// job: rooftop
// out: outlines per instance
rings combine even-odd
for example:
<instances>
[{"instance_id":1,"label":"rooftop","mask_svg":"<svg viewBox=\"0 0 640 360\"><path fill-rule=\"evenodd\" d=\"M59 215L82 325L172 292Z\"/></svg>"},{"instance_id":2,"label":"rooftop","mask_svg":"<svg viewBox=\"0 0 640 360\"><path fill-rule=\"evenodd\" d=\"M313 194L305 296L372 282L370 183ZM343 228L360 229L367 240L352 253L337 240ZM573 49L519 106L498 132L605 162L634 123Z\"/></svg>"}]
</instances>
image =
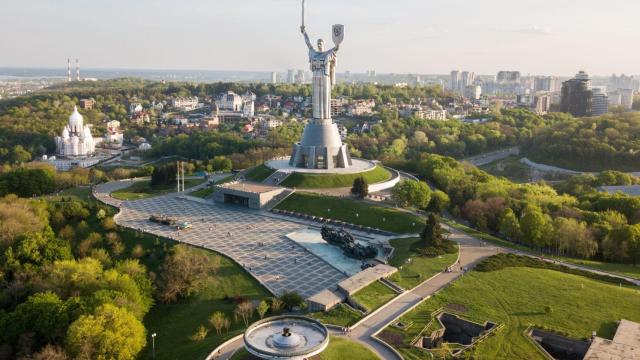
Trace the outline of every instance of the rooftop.
<instances>
[{"instance_id":1,"label":"rooftop","mask_svg":"<svg viewBox=\"0 0 640 360\"><path fill-rule=\"evenodd\" d=\"M281 190L282 187L266 185L261 183L245 181L237 181L218 185L217 186L222 188L241 191L245 192L256 193L264 193L277 190Z\"/></svg>"},{"instance_id":2,"label":"rooftop","mask_svg":"<svg viewBox=\"0 0 640 360\"><path fill-rule=\"evenodd\" d=\"M640 359L640 324L630 321L622 319L612 340L595 337L583 360L607 360Z\"/></svg>"}]
</instances>

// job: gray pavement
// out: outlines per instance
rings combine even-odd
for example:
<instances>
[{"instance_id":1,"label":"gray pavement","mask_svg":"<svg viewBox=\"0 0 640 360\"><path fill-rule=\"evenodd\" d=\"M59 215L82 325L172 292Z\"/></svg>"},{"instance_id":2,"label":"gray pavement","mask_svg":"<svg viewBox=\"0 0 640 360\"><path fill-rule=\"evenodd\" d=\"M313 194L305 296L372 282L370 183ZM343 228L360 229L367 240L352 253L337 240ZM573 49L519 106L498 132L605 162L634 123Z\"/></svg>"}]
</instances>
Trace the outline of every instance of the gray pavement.
<instances>
[{"instance_id":1,"label":"gray pavement","mask_svg":"<svg viewBox=\"0 0 640 360\"><path fill-rule=\"evenodd\" d=\"M332 288L347 277L332 266L284 236L289 233L307 228L305 225L270 216L263 216L261 212L238 207L188 200L174 194L133 201L120 201L109 196L110 191L131 185L131 180L104 184L95 188L95 196L105 202L120 208L121 212L116 218L116 224L173 239L177 241L217 251L230 257L242 266L271 292L278 295L288 291L296 291L306 298L328 288ZM168 216L180 221L188 221L193 225L190 229L179 231L169 226L153 223L148 220L153 213Z\"/></svg>"}]
</instances>

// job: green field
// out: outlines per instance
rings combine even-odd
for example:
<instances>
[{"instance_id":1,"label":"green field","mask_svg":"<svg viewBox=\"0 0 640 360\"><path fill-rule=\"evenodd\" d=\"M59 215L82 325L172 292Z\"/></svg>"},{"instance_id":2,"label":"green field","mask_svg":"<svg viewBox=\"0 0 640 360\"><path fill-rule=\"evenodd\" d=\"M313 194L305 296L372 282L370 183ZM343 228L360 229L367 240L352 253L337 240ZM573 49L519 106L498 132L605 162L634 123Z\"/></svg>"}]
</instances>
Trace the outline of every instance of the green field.
<instances>
[{"instance_id":1,"label":"green field","mask_svg":"<svg viewBox=\"0 0 640 360\"><path fill-rule=\"evenodd\" d=\"M403 316L400 321L410 325L405 331L389 326L382 335L383 339L389 333L403 336L405 344L415 337L429 321L431 312L443 307L451 307L464 317L477 322L493 321L505 326L471 350L471 356L480 359L544 359L535 346L522 333L529 326L542 327L564 333L574 338L588 338L594 330L602 337L611 338L616 330L616 322L623 318L633 321L640 321L640 293L638 288L621 287L579 276L551 270L516 267L488 272L472 271ZM426 355L417 349L395 344L406 359L423 359ZM545 312L545 307L550 307L550 312Z\"/></svg>"},{"instance_id":2,"label":"green field","mask_svg":"<svg viewBox=\"0 0 640 360\"><path fill-rule=\"evenodd\" d=\"M356 360L369 360L378 359L377 355L370 350L365 346L357 342L343 338L332 336L326 349L320 354L309 359L314 360L341 360L345 359ZM234 354L231 358L231 360L244 360L255 359L243 348Z\"/></svg>"},{"instance_id":3,"label":"green field","mask_svg":"<svg viewBox=\"0 0 640 360\"><path fill-rule=\"evenodd\" d=\"M281 185L289 187L312 189L333 188L352 187L354 179L355 179L361 176L365 178L369 184L381 182L389 179L391 175L388 171L381 166L377 166L373 169L364 173L352 174L322 174L299 173L297 172L292 174L283 181Z\"/></svg>"},{"instance_id":4,"label":"green field","mask_svg":"<svg viewBox=\"0 0 640 360\"><path fill-rule=\"evenodd\" d=\"M390 244L395 248L392 258L389 261L389 265L399 268L398 272L389 277L389 279L404 289L411 289L453 264L457 258L457 254L446 254L436 257L429 257L420 253L418 249L421 239L419 238L403 238L390 240Z\"/></svg>"},{"instance_id":5,"label":"green field","mask_svg":"<svg viewBox=\"0 0 640 360\"><path fill-rule=\"evenodd\" d=\"M191 196L200 198L204 199L210 196L210 195L214 193L215 189L212 185L211 187L208 187L197 190L190 193L189 192L189 196Z\"/></svg>"},{"instance_id":6,"label":"green field","mask_svg":"<svg viewBox=\"0 0 640 360\"><path fill-rule=\"evenodd\" d=\"M246 174L245 172L244 176L247 180L257 182L262 182L276 171L263 164L250 169Z\"/></svg>"},{"instance_id":7,"label":"green field","mask_svg":"<svg viewBox=\"0 0 640 360\"><path fill-rule=\"evenodd\" d=\"M354 324L362 318L362 314L358 312L343 304L340 304L335 307L327 312L318 312L307 314L311 317L325 324L329 324L333 325L346 327Z\"/></svg>"},{"instance_id":8,"label":"green field","mask_svg":"<svg viewBox=\"0 0 640 360\"><path fill-rule=\"evenodd\" d=\"M607 272L636 279L640 279L640 265L628 264L623 264L609 263L600 261L569 258L565 257L553 256L541 253L528 247L510 242L472 228L448 219L442 218L443 222L448 225L472 236L503 247L527 252L533 254L542 255L584 267Z\"/></svg>"},{"instance_id":9,"label":"green field","mask_svg":"<svg viewBox=\"0 0 640 360\"><path fill-rule=\"evenodd\" d=\"M379 281L376 281L353 294L352 297L360 304L368 309L370 313L399 295L390 288Z\"/></svg>"},{"instance_id":10,"label":"green field","mask_svg":"<svg viewBox=\"0 0 640 360\"><path fill-rule=\"evenodd\" d=\"M150 184L150 180L136 181L131 186L115 191L111 195L115 198L121 200L136 200L162 195L176 191L176 184L153 187ZM201 179L189 179L185 181L185 189L201 184L205 180Z\"/></svg>"},{"instance_id":11,"label":"green field","mask_svg":"<svg viewBox=\"0 0 640 360\"><path fill-rule=\"evenodd\" d=\"M359 225L367 226L397 233L419 233L424 225L424 220L412 214L395 209L372 205L347 199L320 195L316 194L296 192L287 198L276 207L275 209L293 211L321 217L329 218Z\"/></svg>"},{"instance_id":12,"label":"green field","mask_svg":"<svg viewBox=\"0 0 640 360\"><path fill-rule=\"evenodd\" d=\"M204 359L208 353L223 342L243 331L244 323L233 321L233 312L235 305L230 298L241 296L250 300L265 299L271 295L261 285L232 260L207 250L200 250L212 257L220 257L221 265L217 275L211 277L204 288L195 296L169 304L156 304L143 320L148 333L157 333L156 342L156 359ZM208 319L214 311L223 311L232 321L232 326L229 332L217 335L208 323ZM208 336L202 341L193 341L189 338L201 324L210 328ZM147 345L140 358L151 358L150 341ZM252 321L259 319L255 313Z\"/></svg>"}]
</instances>

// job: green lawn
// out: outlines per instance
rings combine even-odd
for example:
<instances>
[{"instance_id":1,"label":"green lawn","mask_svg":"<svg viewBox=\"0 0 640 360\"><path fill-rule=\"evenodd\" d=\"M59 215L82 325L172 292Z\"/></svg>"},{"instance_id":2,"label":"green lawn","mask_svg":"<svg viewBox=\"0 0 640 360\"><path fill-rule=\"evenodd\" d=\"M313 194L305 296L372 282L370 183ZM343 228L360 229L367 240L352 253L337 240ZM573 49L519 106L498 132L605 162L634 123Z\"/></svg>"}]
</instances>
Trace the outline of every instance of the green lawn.
<instances>
[{"instance_id":1,"label":"green lawn","mask_svg":"<svg viewBox=\"0 0 640 360\"><path fill-rule=\"evenodd\" d=\"M561 261L582 266L586 268L590 268L636 279L640 279L640 265L628 264L622 264L610 263L593 260L576 259L572 258L553 256L547 254L543 254L531 248L513 243L469 227L451 220L442 218L443 222L450 226L466 233L472 236L503 247L527 252L533 254L542 255L555 258Z\"/></svg>"},{"instance_id":2,"label":"green lawn","mask_svg":"<svg viewBox=\"0 0 640 360\"><path fill-rule=\"evenodd\" d=\"M296 192L287 198L275 208L282 210L294 211L321 217L344 221L355 224L377 228L397 233L417 233L421 231L424 224L424 220L416 216L409 213L390 208L376 206L352 200L309 193Z\"/></svg>"},{"instance_id":3,"label":"green lawn","mask_svg":"<svg viewBox=\"0 0 640 360\"><path fill-rule=\"evenodd\" d=\"M399 268L398 272L389 277L390 280L405 289L411 289L436 274L442 271L455 262L457 258L457 254L446 254L436 257L428 257L421 254L418 250L420 243L420 238L403 238L390 240L390 244L395 248L392 258L388 261L390 265Z\"/></svg>"},{"instance_id":4,"label":"green lawn","mask_svg":"<svg viewBox=\"0 0 640 360\"><path fill-rule=\"evenodd\" d=\"M533 344L523 335L523 331L531 325L562 332L576 338L588 338L595 329L600 337L611 338L616 330L616 321L622 318L640 322L640 293L637 288L620 287L584 277L551 270L517 267L488 272L472 271L402 317L400 321L411 325L405 330L389 327L385 331L402 335L406 343L414 338L430 320L430 314L439 308L453 305L462 316L478 322L493 321L506 326L471 350L471 356L480 359L544 359ZM417 359L426 357L417 349L395 344L407 359ZM544 312L546 305L551 307L551 313Z\"/></svg>"},{"instance_id":5,"label":"green lawn","mask_svg":"<svg viewBox=\"0 0 640 360\"><path fill-rule=\"evenodd\" d=\"M272 169L263 164L250 169L244 176L247 180L257 182L262 182L276 171Z\"/></svg>"},{"instance_id":6,"label":"green lawn","mask_svg":"<svg viewBox=\"0 0 640 360\"><path fill-rule=\"evenodd\" d=\"M380 281L376 281L352 295L353 298L360 304L367 308L370 313L397 296L398 294Z\"/></svg>"},{"instance_id":7,"label":"green lawn","mask_svg":"<svg viewBox=\"0 0 640 360\"><path fill-rule=\"evenodd\" d=\"M377 166L373 169L364 173L352 174L325 174L295 173L286 178L281 185L288 187L303 188L311 189L330 188L352 187L354 179L361 176L365 178L369 184L378 183L389 179L391 175L387 170L380 166Z\"/></svg>"},{"instance_id":8,"label":"green lawn","mask_svg":"<svg viewBox=\"0 0 640 360\"><path fill-rule=\"evenodd\" d=\"M318 312L307 314L311 317L323 323L324 324L328 324L345 327L350 326L354 324L363 317L360 312L355 311L351 308L343 304L340 304L335 307L327 312Z\"/></svg>"},{"instance_id":9,"label":"green lawn","mask_svg":"<svg viewBox=\"0 0 640 360\"><path fill-rule=\"evenodd\" d=\"M213 186L212 187L208 187L197 190L193 192L189 193L189 196L197 197L203 199L208 197L212 194L214 193L215 189Z\"/></svg>"},{"instance_id":10,"label":"green lawn","mask_svg":"<svg viewBox=\"0 0 640 360\"><path fill-rule=\"evenodd\" d=\"M124 200L136 200L162 195L176 191L176 184L151 187L150 180L144 180L133 183L130 187L118 190L112 193L112 196L117 199ZM201 184L205 180L201 179L189 179L185 181L185 189Z\"/></svg>"},{"instance_id":11,"label":"green lawn","mask_svg":"<svg viewBox=\"0 0 640 360\"><path fill-rule=\"evenodd\" d=\"M233 321L234 302L228 298L239 296L252 300L263 299L271 296L267 290L245 272L239 265L227 258L207 250L200 250L212 257L220 257L221 265L218 274L210 279L205 286L196 296L170 304L156 304L146 316L144 322L148 333L157 333L156 342L156 359L204 359L209 352L226 340L243 332L244 323ZM218 336L208 323L208 319L214 311L222 311L231 319L233 324L231 330ZM193 341L189 338L201 324L210 328L208 336L202 341ZM140 358L151 358L150 340ZM252 322L258 319L255 313Z\"/></svg>"},{"instance_id":12,"label":"green lawn","mask_svg":"<svg viewBox=\"0 0 640 360\"><path fill-rule=\"evenodd\" d=\"M357 342L343 338L332 336L326 349L320 354L311 358L311 360L341 360L345 359L356 360L371 360L378 359L377 355L370 350L365 346ZM231 360L252 360L256 358L252 356L243 348L231 356Z\"/></svg>"}]
</instances>

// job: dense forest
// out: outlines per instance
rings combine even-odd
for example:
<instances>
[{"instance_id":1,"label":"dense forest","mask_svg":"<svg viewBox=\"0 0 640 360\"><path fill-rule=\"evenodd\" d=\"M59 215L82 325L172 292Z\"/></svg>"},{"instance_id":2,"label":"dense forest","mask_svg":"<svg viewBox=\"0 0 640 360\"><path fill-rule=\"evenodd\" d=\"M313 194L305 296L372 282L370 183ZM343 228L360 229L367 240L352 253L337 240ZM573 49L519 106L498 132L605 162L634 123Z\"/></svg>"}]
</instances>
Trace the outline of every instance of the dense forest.
<instances>
[{"instance_id":1,"label":"dense forest","mask_svg":"<svg viewBox=\"0 0 640 360\"><path fill-rule=\"evenodd\" d=\"M524 142L522 148L524 154L534 161L581 171L601 171L610 169L624 171L640 171L640 113L619 113L592 118L586 118L566 119L562 121L555 122L552 126L542 129L531 138Z\"/></svg>"},{"instance_id":2,"label":"dense forest","mask_svg":"<svg viewBox=\"0 0 640 360\"><path fill-rule=\"evenodd\" d=\"M640 198L619 194L612 195L596 191L594 187L604 185L625 185L637 183L637 179L621 173L608 172L596 177L591 175L577 179L563 186L563 194L543 183L535 184L516 184L506 179L492 176L471 165L461 163L451 158L432 154L423 156L414 169L448 195L452 214L468 219L476 228L495 233L514 242L558 254L562 254L583 258L597 258L615 262L640 263Z\"/></svg>"}]
</instances>

